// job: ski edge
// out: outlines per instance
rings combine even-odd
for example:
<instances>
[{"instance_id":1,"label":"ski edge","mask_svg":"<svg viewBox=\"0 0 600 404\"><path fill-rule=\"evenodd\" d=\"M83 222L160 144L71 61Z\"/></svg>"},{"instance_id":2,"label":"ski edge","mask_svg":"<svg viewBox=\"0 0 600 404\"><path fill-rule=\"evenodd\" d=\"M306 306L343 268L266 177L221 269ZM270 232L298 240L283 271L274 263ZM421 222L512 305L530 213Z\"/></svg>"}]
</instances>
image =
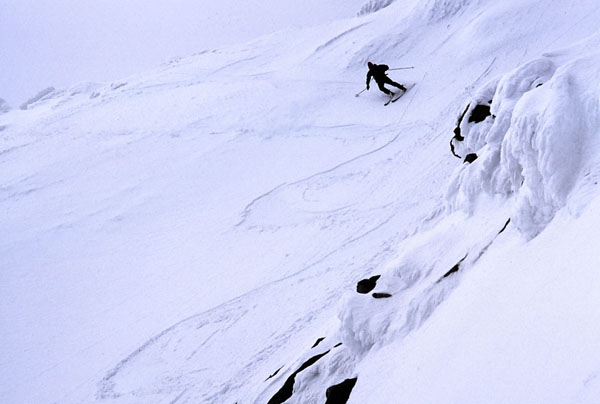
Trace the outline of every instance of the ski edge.
<instances>
[{"instance_id":1,"label":"ski edge","mask_svg":"<svg viewBox=\"0 0 600 404\"><path fill-rule=\"evenodd\" d=\"M414 83L406 85L406 91L403 91L400 95L395 98L392 97L383 105L386 106L397 101L403 97L406 93L416 85L416 83Z\"/></svg>"}]
</instances>

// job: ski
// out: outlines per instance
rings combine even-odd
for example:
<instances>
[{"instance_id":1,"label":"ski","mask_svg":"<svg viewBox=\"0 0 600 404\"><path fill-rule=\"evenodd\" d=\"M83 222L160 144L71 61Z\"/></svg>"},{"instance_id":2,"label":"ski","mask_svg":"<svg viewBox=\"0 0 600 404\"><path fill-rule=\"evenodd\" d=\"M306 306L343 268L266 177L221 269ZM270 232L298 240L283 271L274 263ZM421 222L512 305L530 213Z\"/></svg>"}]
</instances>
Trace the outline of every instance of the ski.
<instances>
[{"instance_id":1,"label":"ski","mask_svg":"<svg viewBox=\"0 0 600 404\"><path fill-rule=\"evenodd\" d=\"M390 99L383 105L385 106L389 105L389 104L394 102L401 98L406 92L407 91L402 91L399 95L395 96L395 99L394 96L391 96Z\"/></svg>"},{"instance_id":2,"label":"ski","mask_svg":"<svg viewBox=\"0 0 600 404\"><path fill-rule=\"evenodd\" d=\"M406 86L406 91L401 91L401 93L394 98L394 96L390 97L390 99L383 105L386 106L397 101L405 95L410 89L414 87L415 84L414 83Z\"/></svg>"}]
</instances>

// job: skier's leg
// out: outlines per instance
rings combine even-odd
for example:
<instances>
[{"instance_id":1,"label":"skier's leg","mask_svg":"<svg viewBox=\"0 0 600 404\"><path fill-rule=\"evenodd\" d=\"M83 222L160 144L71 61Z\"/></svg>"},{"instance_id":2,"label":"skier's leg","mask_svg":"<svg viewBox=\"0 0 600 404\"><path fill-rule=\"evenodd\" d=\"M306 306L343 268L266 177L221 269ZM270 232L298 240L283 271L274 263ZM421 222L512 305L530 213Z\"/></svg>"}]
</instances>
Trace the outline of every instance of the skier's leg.
<instances>
[{"instance_id":1,"label":"skier's leg","mask_svg":"<svg viewBox=\"0 0 600 404\"><path fill-rule=\"evenodd\" d=\"M381 82L377 82L379 89L383 92L388 95L393 95L393 93L391 91L384 87L385 82L379 81Z\"/></svg>"},{"instance_id":2,"label":"skier's leg","mask_svg":"<svg viewBox=\"0 0 600 404\"><path fill-rule=\"evenodd\" d=\"M386 83L394 86L404 91L407 91L406 87L401 84L398 83L393 81L388 77L386 77Z\"/></svg>"}]
</instances>

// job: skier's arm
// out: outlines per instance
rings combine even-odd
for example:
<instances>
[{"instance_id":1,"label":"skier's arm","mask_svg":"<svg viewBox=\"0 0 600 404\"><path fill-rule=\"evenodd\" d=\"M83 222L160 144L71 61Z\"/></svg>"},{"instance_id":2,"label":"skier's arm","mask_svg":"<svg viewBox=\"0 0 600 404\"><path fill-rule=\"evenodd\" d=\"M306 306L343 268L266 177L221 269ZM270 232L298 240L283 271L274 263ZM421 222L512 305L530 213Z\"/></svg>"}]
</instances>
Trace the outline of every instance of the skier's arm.
<instances>
[{"instance_id":1,"label":"skier's arm","mask_svg":"<svg viewBox=\"0 0 600 404\"><path fill-rule=\"evenodd\" d=\"M370 82L372 77L372 73L370 70L367 74L366 83L366 87L368 91L370 87Z\"/></svg>"}]
</instances>

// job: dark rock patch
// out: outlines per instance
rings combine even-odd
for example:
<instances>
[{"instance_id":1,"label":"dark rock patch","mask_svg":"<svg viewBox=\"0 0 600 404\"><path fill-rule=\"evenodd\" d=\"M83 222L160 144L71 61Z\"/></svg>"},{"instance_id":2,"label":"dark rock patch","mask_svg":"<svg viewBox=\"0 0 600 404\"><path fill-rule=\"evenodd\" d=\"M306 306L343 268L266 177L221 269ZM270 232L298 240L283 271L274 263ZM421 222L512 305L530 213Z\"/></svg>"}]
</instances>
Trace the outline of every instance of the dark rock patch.
<instances>
[{"instance_id":1,"label":"dark rock patch","mask_svg":"<svg viewBox=\"0 0 600 404\"><path fill-rule=\"evenodd\" d=\"M341 342L337 344L333 347L336 348L343 345Z\"/></svg>"},{"instance_id":2,"label":"dark rock patch","mask_svg":"<svg viewBox=\"0 0 600 404\"><path fill-rule=\"evenodd\" d=\"M466 114L469 109L471 104L469 103L465 108L461 115L458 119L457 123L457 127L460 135L460 126ZM456 133L456 128L455 130L455 135Z\"/></svg>"},{"instance_id":3,"label":"dark rock patch","mask_svg":"<svg viewBox=\"0 0 600 404\"><path fill-rule=\"evenodd\" d=\"M315 363L324 356L330 352L328 351L323 353L312 357L302 364L299 369L290 375L282 387L268 402L268 404L280 404L284 402L290 398L293 394L293 387L295 382L295 378L297 374L309 367Z\"/></svg>"},{"instance_id":4,"label":"dark rock patch","mask_svg":"<svg viewBox=\"0 0 600 404\"><path fill-rule=\"evenodd\" d=\"M460 135L456 135L451 139L450 144L451 153L452 153L455 157L460 158L462 157L456 153L455 149L454 140L458 140L461 141L465 139L459 134ZM460 133L460 129L458 127L459 131Z\"/></svg>"},{"instance_id":5,"label":"dark rock patch","mask_svg":"<svg viewBox=\"0 0 600 404\"><path fill-rule=\"evenodd\" d=\"M318 338L314 344L311 348L311 349L316 347L326 338L324 337L320 337L322 338Z\"/></svg>"},{"instance_id":6,"label":"dark rock patch","mask_svg":"<svg viewBox=\"0 0 600 404\"><path fill-rule=\"evenodd\" d=\"M470 106L470 104L468 104L461 115L458 119L457 124L453 132L455 136L451 139L450 144L451 151L454 156L458 158L462 157L458 155L455 152L454 140L455 141L464 141L464 137L461 134L461 129L460 127L463 120Z\"/></svg>"},{"instance_id":7,"label":"dark rock patch","mask_svg":"<svg viewBox=\"0 0 600 404\"><path fill-rule=\"evenodd\" d=\"M471 114L468 120L468 122L473 122L478 123L484 121L487 117L491 115L490 109L490 105L477 104L475 107L471 112Z\"/></svg>"},{"instance_id":8,"label":"dark rock patch","mask_svg":"<svg viewBox=\"0 0 600 404\"><path fill-rule=\"evenodd\" d=\"M467 254L454 266L440 278L437 282L437 283L441 282L444 278L446 278L460 270L460 264L467 258L468 254Z\"/></svg>"},{"instance_id":9,"label":"dark rock patch","mask_svg":"<svg viewBox=\"0 0 600 404\"><path fill-rule=\"evenodd\" d=\"M326 391L326 397L327 399L325 404L345 404L348 400L353 389L357 381L357 377L352 379L345 379L342 383L335 385L329 387Z\"/></svg>"},{"instance_id":10,"label":"dark rock patch","mask_svg":"<svg viewBox=\"0 0 600 404\"><path fill-rule=\"evenodd\" d=\"M373 293L373 295L372 296L377 299L385 298L389 298L393 296L392 295L388 293Z\"/></svg>"},{"instance_id":11,"label":"dark rock patch","mask_svg":"<svg viewBox=\"0 0 600 404\"><path fill-rule=\"evenodd\" d=\"M490 115L494 118L496 117L490 113L491 105L493 100L489 100L488 105L484 104L478 104L472 109L467 122L471 122L478 123L483 121ZM458 119L457 124L453 132L454 136L450 141L450 146L451 152L454 156L458 158L463 158L456 153L454 141L464 141L464 137L461 132L461 125L466 115L470 108L471 104L468 104Z\"/></svg>"},{"instance_id":12,"label":"dark rock patch","mask_svg":"<svg viewBox=\"0 0 600 404\"><path fill-rule=\"evenodd\" d=\"M460 269L460 264L457 263L456 265L451 268L448 272L444 274L442 278L446 278L454 273L458 272Z\"/></svg>"},{"instance_id":13,"label":"dark rock patch","mask_svg":"<svg viewBox=\"0 0 600 404\"><path fill-rule=\"evenodd\" d=\"M368 279L364 279L358 282L357 285L356 290L357 292L362 294L366 294L370 292L376 287L376 283L377 281L380 277L380 275L376 275Z\"/></svg>"},{"instance_id":14,"label":"dark rock patch","mask_svg":"<svg viewBox=\"0 0 600 404\"><path fill-rule=\"evenodd\" d=\"M478 157L476 153L471 153L467 155L464 160L464 163L469 163L469 164L475 161Z\"/></svg>"},{"instance_id":15,"label":"dark rock patch","mask_svg":"<svg viewBox=\"0 0 600 404\"><path fill-rule=\"evenodd\" d=\"M265 382L272 378L276 376L283 367L283 366L278 369L265 380Z\"/></svg>"},{"instance_id":16,"label":"dark rock patch","mask_svg":"<svg viewBox=\"0 0 600 404\"><path fill-rule=\"evenodd\" d=\"M461 130L459 126L457 126L454 130L454 135L453 139L459 141L464 141L464 137L461 134Z\"/></svg>"},{"instance_id":17,"label":"dark rock patch","mask_svg":"<svg viewBox=\"0 0 600 404\"><path fill-rule=\"evenodd\" d=\"M505 231L511 220L510 218L509 218L503 227L499 232L498 234L500 234Z\"/></svg>"}]
</instances>

